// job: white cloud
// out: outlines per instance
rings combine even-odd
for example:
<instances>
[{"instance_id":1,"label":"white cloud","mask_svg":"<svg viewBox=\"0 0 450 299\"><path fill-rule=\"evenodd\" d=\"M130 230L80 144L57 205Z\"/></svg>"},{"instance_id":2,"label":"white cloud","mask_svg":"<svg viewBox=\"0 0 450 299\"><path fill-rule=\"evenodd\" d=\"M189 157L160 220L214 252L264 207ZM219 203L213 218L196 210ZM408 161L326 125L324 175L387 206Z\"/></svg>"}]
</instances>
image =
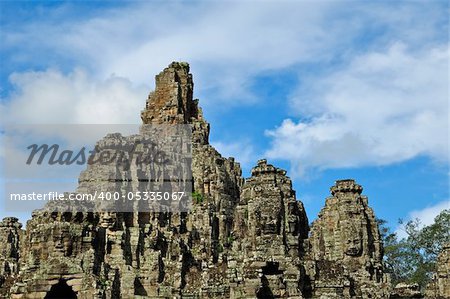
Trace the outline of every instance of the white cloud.
<instances>
[{"instance_id":1,"label":"white cloud","mask_svg":"<svg viewBox=\"0 0 450 299\"><path fill-rule=\"evenodd\" d=\"M450 209L450 200L446 200L436 204L437 205L430 206L422 210L416 210L409 213L410 219L416 219L416 218L420 220L422 225L426 226L431 224L434 222L434 218L442 211L445 209Z\"/></svg>"},{"instance_id":2,"label":"white cloud","mask_svg":"<svg viewBox=\"0 0 450 299\"><path fill-rule=\"evenodd\" d=\"M44 71L15 73L10 76L15 91L0 103L1 113L21 122L66 123L122 123L139 122L139 113L145 103L146 94L153 84L153 76L174 60L191 61L196 84L196 93L203 97L202 105L229 104L251 103L257 100L249 91L252 78L266 70L281 69L302 61L311 61L330 56L328 49L340 40L338 36L345 28L324 28L321 21L333 5L329 3L319 4L288 2L283 5L267 2L258 4L258 10L252 2L231 2L227 4L202 2L191 4L172 2L162 5L145 2L131 2L123 6L91 13L86 17L71 17L64 19L64 13L70 12L70 6L54 11L49 19L44 18L1 28L4 44L11 65L39 65L40 61L56 64L65 71L47 69L48 65L43 66ZM71 70L73 66L83 66L83 70ZM54 20L65 20L56 25ZM212 95L213 101L206 95Z\"/></svg>"},{"instance_id":3,"label":"white cloud","mask_svg":"<svg viewBox=\"0 0 450 299\"><path fill-rule=\"evenodd\" d=\"M391 35L399 34L396 28L412 30L417 27L408 17L389 14L391 8L380 5L352 2L351 6L331 1L312 2L285 1L281 4L267 1L219 2L201 2L193 3L171 2L161 5L155 2L137 1L114 9L102 10L86 17L68 18L64 20L62 15L56 19L65 21L56 25L52 20L44 20L11 26L15 30L3 32L6 49L12 53L9 61L34 61L37 55L52 61L70 61L83 66L89 66L89 71L101 80L113 74L130 79L133 83L152 85L154 75L173 60L183 60L191 62L193 66L199 93L214 95L214 99L230 104L238 101L229 101L231 96L254 103L255 99L249 92L248 87L254 77L266 71L281 70L301 63L328 62L338 55L350 55L359 49L351 47L368 26L366 20L371 19L370 27L390 26L382 22L391 22L396 26L387 31ZM404 3L407 16L417 17L419 7ZM427 20L434 20L432 13Z\"/></svg>"},{"instance_id":4,"label":"white cloud","mask_svg":"<svg viewBox=\"0 0 450 299\"><path fill-rule=\"evenodd\" d=\"M448 101L448 46L436 47L420 51L413 51L401 43L395 43L384 51L372 52L355 57L349 65L342 69L325 76L303 84L310 84L308 88L299 88L292 98L292 109L301 117L312 117L308 120L294 121L288 118L277 128L266 132L273 140L272 147L267 153L268 157L291 160L295 173L301 174L307 169L314 168L318 169L383 165L400 162L422 155L431 157L439 161L448 162L448 122L449 118Z\"/></svg>"},{"instance_id":5,"label":"white cloud","mask_svg":"<svg viewBox=\"0 0 450 299\"><path fill-rule=\"evenodd\" d=\"M421 227L427 226L433 223L436 216L441 212L446 209L450 209L450 200L446 200L439 202L435 205L429 206L421 210L417 210L411 211L408 215L408 219L404 220L406 221L418 219L420 220ZM395 231L397 235L400 239L408 236L402 226L398 226Z\"/></svg>"},{"instance_id":6,"label":"white cloud","mask_svg":"<svg viewBox=\"0 0 450 299\"><path fill-rule=\"evenodd\" d=\"M47 123L60 124L64 123L81 124L119 124L140 123L139 115L145 104L145 100L148 90L142 86L134 86L129 80L118 77L111 77L102 81L92 79L85 71L77 70L66 75L57 70L50 70L35 72L15 73L10 76L10 81L14 84L15 90L4 103L0 105L0 111L3 116L2 121L16 123Z\"/></svg>"},{"instance_id":7,"label":"white cloud","mask_svg":"<svg viewBox=\"0 0 450 299\"><path fill-rule=\"evenodd\" d=\"M326 63L337 59L346 59L359 52L359 39L369 36L374 31L386 32L379 37L382 45L388 40L402 38L411 44L423 46L435 37L435 28L442 18L442 11L439 7L405 2L387 5L376 3L341 2L327 1L285 1L281 4L268 1L233 1L224 3L203 1L191 3L173 2L166 3L139 1L120 5L114 8L92 10L85 14L74 8L75 4L62 4L45 14L49 17L31 18L26 22L14 23L2 27L2 47L8 56L9 64L32 65L45 69L50 65L64 65L65 75L74 66L84 66L91 81L103 82L113 74L117 77L126 78L135 84L145 84L149 90L153 83L153 76L173 60L183 60L191 62L195 76L197 95L203 98L202 105L215 107L220 100L220 105L240 105L244 102L252 103L258 100L250 91L252 80L264 72L281 70L298 66L302 63ZM376 47L377 43L369 41L362 46ZM93 115L88 122L96 120Z\"/></svg>"}]
</instances>

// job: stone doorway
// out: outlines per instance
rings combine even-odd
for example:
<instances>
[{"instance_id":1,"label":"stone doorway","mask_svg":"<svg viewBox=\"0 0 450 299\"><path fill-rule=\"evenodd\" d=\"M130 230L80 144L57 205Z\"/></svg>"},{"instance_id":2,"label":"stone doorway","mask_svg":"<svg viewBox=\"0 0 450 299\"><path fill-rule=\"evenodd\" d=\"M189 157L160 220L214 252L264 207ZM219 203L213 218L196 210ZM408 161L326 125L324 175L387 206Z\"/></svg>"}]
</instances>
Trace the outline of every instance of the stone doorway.
<instances>
[{"instance_id":1,"label":"stone doorway","mask_svg":"<svg viewBox=\"0 0 450 299\"><path fill-rule=\"evenodd\" d=\"M67 283L65 280L60 280L57 284L53 285L50 290L47 294L44 299L77 299L77 295Z\"/></svg>"}]
</instances>

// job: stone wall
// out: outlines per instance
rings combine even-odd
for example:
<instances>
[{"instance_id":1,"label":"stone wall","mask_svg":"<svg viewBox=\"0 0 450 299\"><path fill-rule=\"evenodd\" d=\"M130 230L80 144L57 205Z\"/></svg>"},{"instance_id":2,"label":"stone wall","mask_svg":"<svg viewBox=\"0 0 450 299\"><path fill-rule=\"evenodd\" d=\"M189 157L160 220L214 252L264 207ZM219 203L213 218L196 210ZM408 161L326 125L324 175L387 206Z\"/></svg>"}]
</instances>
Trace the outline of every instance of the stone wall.
<instances>
[{"instance_id":1,"label":"stone wall","mask_svg":"<svg viewBox=\"0 0 450 299\"><path fill-rule=\"evenodd\" d=\"M450 298L450 243L447 243L442 249L442 250L438 257L436 267L436 272L434 275L432 280L427 287L425 294L427 298L434 298L439 299Z\"/></svg>"},{"instance_id":2,"label":"stone wall","mask_svg":"<svg viewBox=\"0 0 450 299\"><path fill-rule=\"evenodd\" d=\"M0 223L0 296L7 296L9 292L9 289L16 278L19 271L20 248L22 248L21 243L23 232L21 229L22 226L15 217L5 217Z\"/></svg>"}]
</instances>

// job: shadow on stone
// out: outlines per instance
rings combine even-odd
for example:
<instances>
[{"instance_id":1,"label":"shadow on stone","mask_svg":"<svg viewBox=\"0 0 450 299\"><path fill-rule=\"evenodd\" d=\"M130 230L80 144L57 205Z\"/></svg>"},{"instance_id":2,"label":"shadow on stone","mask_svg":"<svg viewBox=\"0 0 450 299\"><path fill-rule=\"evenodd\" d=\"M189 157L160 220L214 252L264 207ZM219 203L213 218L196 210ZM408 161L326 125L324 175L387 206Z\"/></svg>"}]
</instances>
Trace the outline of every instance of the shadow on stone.
<instances>
[{"instance_id":1,"label":"shadow on stone","mask_svg":"<svg viewBox=\"0 0 450 299\"><path fill-rule=\"evenodd\" d=\"M261 277L261 281L262 285L261 286L256 293L256 298L261 299L269 299L274 298L274 296L272 290L270 289L269 282L265 276L263 276Z\"/></svg>"}]
</instances>

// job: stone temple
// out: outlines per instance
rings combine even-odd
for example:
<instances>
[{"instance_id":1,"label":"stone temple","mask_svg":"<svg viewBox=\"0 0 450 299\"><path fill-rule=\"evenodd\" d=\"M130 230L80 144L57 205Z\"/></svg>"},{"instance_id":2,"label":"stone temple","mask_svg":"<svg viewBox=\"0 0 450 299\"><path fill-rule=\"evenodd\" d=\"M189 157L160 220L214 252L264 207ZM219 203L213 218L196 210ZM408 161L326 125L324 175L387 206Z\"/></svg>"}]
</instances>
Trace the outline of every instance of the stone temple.
<instances>
[{"instance_id":1,"label":"stone temple","mask_svg":"<svg viewBox=\"0 0 450 299\"><path fill-rule=\"evenodd\" d=\"M310 226L303 204L298 200L286 171L273 166L264 159L257 161L250 178L244 179L239 164L232 158L224 158L209 142L210 125L204 118L197 99L193 99L193 79L187 63L173 62L156 77L156 88L150 94L141 115L144 124L190 124L192 128L192 157L193 191L202 199L194 202L191 213L105 213L84 212L72 213L50 212L44 209L35 211L24 230L16 218L10 217L0 222L0 298L83 298L87 299L132 298L390 298L390 280L383 267L383 246L374 213L362 192L363 188L353 180L338 180L331 188L331 193L316 220ZM445 298L449 293L449 267L441 267L434 281L434 287L428 298ZM80 178L80 189L86 188L95 171L88 168ZM448 251L440 257L448 265ZM103 142L112 141L107 135Z\"/></svg>"}]
</instances>

